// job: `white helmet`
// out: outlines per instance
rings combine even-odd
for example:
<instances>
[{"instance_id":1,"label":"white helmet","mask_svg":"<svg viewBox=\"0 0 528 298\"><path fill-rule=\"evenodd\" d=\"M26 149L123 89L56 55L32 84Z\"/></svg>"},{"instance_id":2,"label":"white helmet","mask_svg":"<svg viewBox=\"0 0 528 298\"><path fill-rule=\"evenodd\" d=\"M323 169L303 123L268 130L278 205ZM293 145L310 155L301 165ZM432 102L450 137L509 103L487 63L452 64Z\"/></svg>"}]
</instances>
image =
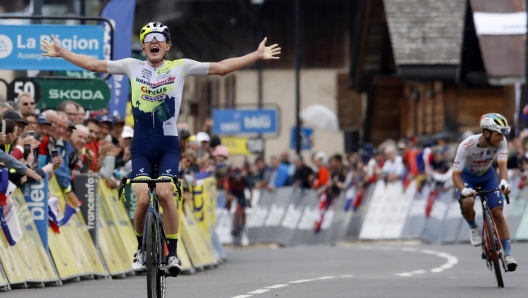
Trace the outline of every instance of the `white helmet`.
<instances>
[{"instance_id":1,"label":"white helmet","mask_svg":"<svg viewBox=\"0 0 528 298\"><path fill-rule=\"evenodd\" d=\"M508 135L509 134L511 129L506 118L500 114L496 113L487 113L489 114L484 114L480 119L480 127L483 129L491 130L492 131L496 131L504 135Z\"/></svg>"},{"instance_id":2,"label":"white helmet","mask_svg":"<svg viewBox=\"0 0 528 298\"><path fill-rule=\"evenodd\" d=\"M169 42L171 39L171 37L169 29L167 26L159 22L150 22L143 27L140 32L140 42L143 43L146 35L153 32L162 33L167 39Z\"/></svg>"}]
</instances>

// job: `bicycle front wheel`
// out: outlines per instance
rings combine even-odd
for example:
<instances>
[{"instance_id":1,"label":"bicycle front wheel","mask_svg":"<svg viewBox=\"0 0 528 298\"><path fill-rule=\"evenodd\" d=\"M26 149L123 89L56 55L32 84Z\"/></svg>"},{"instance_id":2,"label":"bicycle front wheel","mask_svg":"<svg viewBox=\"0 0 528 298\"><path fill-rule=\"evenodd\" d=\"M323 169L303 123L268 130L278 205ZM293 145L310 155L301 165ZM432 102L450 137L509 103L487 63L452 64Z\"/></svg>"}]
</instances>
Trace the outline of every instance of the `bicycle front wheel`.
<instances>
[{"instance_id":1,"label":"bicycle front wheel","mask_svg":"<svg viewBox=\"0 0 528 298\"><path fill-rule=\"evenodd\" d=\"M488 246L489 256L492 262L495 275L498 286L499 287L503 288L504 286L502 275L499 263L499 254L497 242L498 240L495 235L495 228L494 224L491 219L491 212L489 212L484 214L486 224L487 234L488 239L487 244Z\"/></svg>"},{"instance_id":2,"label":"bicycle front wheel","mask_svg":"<svg viewBox=\"0 0 528 298\"><path fill-rule=\"evenodd\" d=\"M159 268L161 263L159 242L160 236L158 232L157 223L154 214L148 212L146 219L146 228L145 232L146 242L146 261L145 261L147 269L147 289L149 298L164 298L165 291L165 276L160 274L160 270Z\"/></svg>"}]
</instances>

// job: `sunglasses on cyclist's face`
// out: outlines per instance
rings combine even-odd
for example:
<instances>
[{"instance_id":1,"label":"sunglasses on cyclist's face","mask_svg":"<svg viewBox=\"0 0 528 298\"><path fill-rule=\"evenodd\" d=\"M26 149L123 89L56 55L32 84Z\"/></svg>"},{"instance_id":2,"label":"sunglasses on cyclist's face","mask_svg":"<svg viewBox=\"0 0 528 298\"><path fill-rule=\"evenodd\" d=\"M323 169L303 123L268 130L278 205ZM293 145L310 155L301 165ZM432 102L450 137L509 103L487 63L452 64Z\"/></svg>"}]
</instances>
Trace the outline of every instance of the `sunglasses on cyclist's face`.
<instances>
[{"instance_id":1,"label":"sunglasses on cyclist's face","mask_svg":"<svg viewBox=\"0 0 528 298\"><path fill-rule=\"evenodd\" d=\"M158 42L165 42L166 40L166 36L161 33L150 33L145 36L144 41L145 42L149 43L153 41L154 37Z\"/></svg>"}]
</instances>

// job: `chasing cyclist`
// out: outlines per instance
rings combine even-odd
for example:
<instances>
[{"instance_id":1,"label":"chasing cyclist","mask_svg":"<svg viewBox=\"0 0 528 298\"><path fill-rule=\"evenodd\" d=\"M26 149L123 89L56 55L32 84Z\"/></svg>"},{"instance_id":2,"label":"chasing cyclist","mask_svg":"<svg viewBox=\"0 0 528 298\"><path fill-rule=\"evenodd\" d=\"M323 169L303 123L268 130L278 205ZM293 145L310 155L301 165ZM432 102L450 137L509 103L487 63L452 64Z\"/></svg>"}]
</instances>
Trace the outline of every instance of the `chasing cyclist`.
<instances>
[{"instance_id":1,"label":"chasing cyclist","mask_svg":"<svg viewBox=\"0 0 528 298\"><path fill-rule=\"evenodd\" d=\"M236 207L233 222L233 229L231 233L233 237L240 240L242 234L246 225L246 215L245 211L246 207L250 206L251 204L253 193L253 183L245 171L238 167L234 167L227 176L224 181L225 198L229 198L226 208L230 211L231 202L236 202ZM249 201L246 199L245 189L249 189L250 195Z\"/></svg>"},{"instance_id":2,"label":"chasing cyclist","mask_svg":"<svg viewBox=\"0 0 528 298\"><path fill-rule=\"evenodd\" d=\"M494 113L484 114L480 119L480 126L483 130L482 134L474 135L467 138L459 145L453 167L452 179L457 189L457 198L461 194L467 198L463 201L464 216L470 227L470 241L473 246L481 246L482 240L475 218L474 203L475 187L480 186L485 190L496 189L499 185L496 174L492 166L493 159L497 156L501 181L499 186L504 194L509 194L511 189L508 183L508 175L506 165L508 156L506 136L510 131L507 120L504 116ZM501 192L495 192L487 195L486 197L499 233L505 256L505 261L509 271L515 271L517 264L511 253L511 245L509 229L503 214L503 198Z\"/></svg>"},{"instance_id":3,"label":"chasing cyclist","mask_svg":"<svg viewBox=\"0 0 528 298\"><path fill-rule=\"evenodd\" d=\"M61 47L59 41L52 34L52 43L43 40L40 47L47 57L60 57L86 70L121 75L126 75L130 78L132 97L132 111L134 119L134 135L131 146L132 160L131 178L148 178L179 177L180 150L177 126L177 118L179 114L185 77L192 75L224 75L249 65L258 60L279 59L280 49L277 44L266 47L266 37L260 44L256 51L241 57L233 58L216 63L203 63L188 59L182 59L171 61L165 60L165 55L172 45L170 32L168 27L158 22L150 22L140 30L140 39L147 61L130 58L114 61L100 60L68 51ZM178 212L172 196L176 186L172 183L160 183L155 189L164 212L163 223L166 233L168 250L167 271L175 277L183 268L176 256L178 237ZM135 184L134 189L138 201L134 216L134 223L138 244L138 250L135 255L132 266L135 271L145 271L146 267L142 262L142 240L145 218L148 207L148 186L144 184Z\"/></svg>"}]
</instances>

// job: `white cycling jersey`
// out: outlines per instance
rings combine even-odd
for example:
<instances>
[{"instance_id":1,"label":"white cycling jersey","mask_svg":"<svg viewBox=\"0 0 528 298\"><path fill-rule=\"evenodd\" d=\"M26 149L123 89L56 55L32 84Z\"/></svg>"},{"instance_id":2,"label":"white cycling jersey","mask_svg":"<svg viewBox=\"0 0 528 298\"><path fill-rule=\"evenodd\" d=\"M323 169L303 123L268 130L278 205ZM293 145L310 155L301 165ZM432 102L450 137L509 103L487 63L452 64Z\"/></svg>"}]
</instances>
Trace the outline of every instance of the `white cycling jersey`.
<instances>
[{"instance_id":1,"label":"white cycling jersey","mask_svg":"<svg viewBox=\"0 0 528 298\"><path fill-rule=\"evenodd\" d=\"M492 146L486 148L478 146L478 140L482 134L477 135L474 135L467 138L459 145L453 165L453 170L457 172L461 172L465 169L476 176L482 176L491 166L495 156L498 156L498 162L506 162L508 157L507 143L506 139L503 139L498 147Z\"/></svg>"},{"instance_id":2,"label":"white cycling jersey","mask_svg":"<svg viewBox=\"0 0 528 298\"><path fill-rule=\"evenodd\" d=\"M209 71L209 63L203 63L188 59L183 59L171 61L166 60L163 65L156 67L152 67L145 61L129 58L113 61L108 61L107 68L107 72L111 74L126 75L130 78L132 98L132 111L134 119L134 134L140 136L178 136L176 124L181 105L182 95L185 77L191 75L207 75Z\"/></svg>"}]
</instances>

